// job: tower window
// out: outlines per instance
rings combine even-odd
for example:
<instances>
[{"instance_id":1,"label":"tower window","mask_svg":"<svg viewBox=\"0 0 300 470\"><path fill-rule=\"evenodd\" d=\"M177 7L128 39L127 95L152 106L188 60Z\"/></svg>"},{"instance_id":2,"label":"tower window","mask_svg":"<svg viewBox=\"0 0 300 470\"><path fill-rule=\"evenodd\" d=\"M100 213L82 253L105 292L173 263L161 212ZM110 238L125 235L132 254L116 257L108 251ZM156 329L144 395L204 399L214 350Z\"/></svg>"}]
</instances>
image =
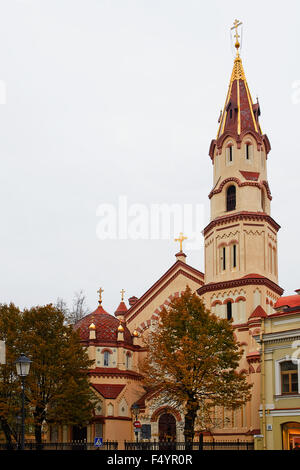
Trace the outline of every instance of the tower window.
<instances>
[{"instance_id":1,"label":"tower window","mask_svg":"<svg viewBox=\"0 0 300 470\"><path fill-rule=\"evenodd\" d=\"M246 160L248 160L249 161L251 157L252 145L248 143L245 146L245 154Z\"/></svg>"},{"instance_id":2,"label":"tower window","mask_svg":"<svg viewBox=\"0 0 300 470\"><path fill-rule=\"evenodd\" d=\"M230 300L229 303L228 301L226 305L227 309L227 320L231 320L232 318L232 303Z\"/></svg>"},{"instance_id":3,"label":"tower window","mask_svg":"<svg viewBox=\"0 0 300 470\"><path fill-rule=\"evenodd\" d=\"M232 248L233 252L232 251L233 259L233 267L234 269L237 265L237 247L235 243Z\"/></svg>"},{"instance_id":4,"label":"tower window","mask_svg":"<svg viewBox=\"0 0 300 470\"><path fill-rule=\"evenodd\" d=\"M226 268L226 249L225 245L222 249L222 269L225 270Z\"/></svg>"},{"instance_id":5,"label":"tower window","mask_svg":"<svg viewBox=\"0 0 300 470\"><path fill-rule=\"evenodd\" d=\"M229 144L226 148L226 163L227 165L233 162L233 154L234 148L232 144Z\"/></svg>"},{"instance_id":6,"label":"tower window","mask_svg":"<svg viewBox=\"0 0 300 470\"><path fill-rule=\"evenodd\" d=\"M232 119L232 109L230 109L230 119Z\"/></svg>"},{"instance_id":7,"label":"tower window","mask_svg":"<svg viewBox=\"0 0 300 470\"><path fill-rule=\"evenodd\" d=\"M226 195L226 210L228 211L232 211L236 209L236 187L233 185L232 185L228 187Z\"/></svg>"}]
</instances>

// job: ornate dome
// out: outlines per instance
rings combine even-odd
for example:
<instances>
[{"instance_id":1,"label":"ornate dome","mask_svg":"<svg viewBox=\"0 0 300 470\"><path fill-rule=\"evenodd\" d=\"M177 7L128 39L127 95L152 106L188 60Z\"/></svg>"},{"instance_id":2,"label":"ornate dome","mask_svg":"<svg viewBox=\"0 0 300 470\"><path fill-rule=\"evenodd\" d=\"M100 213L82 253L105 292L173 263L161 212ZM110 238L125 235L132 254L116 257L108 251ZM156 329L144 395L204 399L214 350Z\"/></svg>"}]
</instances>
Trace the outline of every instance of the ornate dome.
<instances>
[{"instance_id":1,"label":"ornate dome","mask_svg":"<svg viewBox=\"0 0 300 470\"><path fill-rule=\"evenodd\" d=\"M93 324L95 328L96 336L95 342L100 343L108 343L117 342L118 329L120 322L117 318L111 315L104 310L101 304L99 304L98 308L93 312L78 321L74 326L74 330L79 330L80 338L83 341L89 341L89 335L90 325ZM133 344L132 337L130 332L127 327L123 323L124 333L124 342L131 345Z\"/></svg>"}]
</instances>

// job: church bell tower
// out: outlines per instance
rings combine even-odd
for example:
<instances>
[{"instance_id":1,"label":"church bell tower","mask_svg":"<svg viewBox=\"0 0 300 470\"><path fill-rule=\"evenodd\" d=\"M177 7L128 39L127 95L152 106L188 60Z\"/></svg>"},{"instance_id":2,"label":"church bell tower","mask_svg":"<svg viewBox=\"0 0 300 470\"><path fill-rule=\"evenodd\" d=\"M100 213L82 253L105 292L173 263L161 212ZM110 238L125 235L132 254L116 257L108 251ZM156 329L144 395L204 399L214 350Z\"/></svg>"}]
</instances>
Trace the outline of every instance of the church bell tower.
<instances>
[{"instance_id":1,"label":"church bell tower","mask_svg":"<svg viewBox=\"0 0 300 470\"><path fill-rule=\"evenodd\" d=\"M277 245L277 233L280 227L271 217L271 202L272 198L268 182L267 169L268 154L271 148L267 135L263 133L259 122L260 110L259 102L253 103L249 89L239 51L240 47L238 29L239 24L236 20L234 24L236 43L236 54L225 103L223 110L220 115L217 136L211 143L209 153L213 166L213 185L209 197L211 205L211 221L204 231L205 243L205 283L235 279L252 274L263 276L277 284L278 280Z\"/></svg>"}]
</instances>

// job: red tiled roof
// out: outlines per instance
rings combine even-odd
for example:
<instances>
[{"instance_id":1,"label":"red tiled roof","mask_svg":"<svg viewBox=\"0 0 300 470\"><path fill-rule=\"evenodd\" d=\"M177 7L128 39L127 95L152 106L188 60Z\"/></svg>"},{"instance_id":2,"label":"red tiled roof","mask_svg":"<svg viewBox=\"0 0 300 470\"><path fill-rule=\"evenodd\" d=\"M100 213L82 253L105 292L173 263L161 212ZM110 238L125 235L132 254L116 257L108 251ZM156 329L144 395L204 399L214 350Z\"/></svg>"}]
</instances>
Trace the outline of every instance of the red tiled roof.
<instances>
[{"instance_id":1,"label":"red tiled roof","mask_svg":"<svg viewBox=\"0 0 300 470\"><path fill-rule=\"evenodd\" d=\"M91 384L94 389L98 392L105 398L109 398L113 399L117 398L120 393L124 389L125 385L111 384Z\"/></svg>"},{"instance_id":2,"label":"red tiled roof","mask_svg":"<svg viewBox=\"0 0 300 470\"><path fill-rule=\"evenodd\" d=\"M267 315L264 309L259 305L258 305L252 313L249 318L249 319L254 318L266 318L267 316Z\"/></svg>"},{"instance_id":3,"label":"red tiled roof","mask_svg":"<svg viewBox=\"0 0 300 470\"><path fill-rule=\"evenodd\" d=\"M94 323L96 332L96 341L104 344L109 343L116 342L117 340L119 321L116 317L111 315L105 311L100 304L95 311L81 319L74 325L74 329L79 330L80 335L80 339L84 341L89 341L89 327L91 323ZM127 327L123 323L124 331L124 342L131 345L133 344L131 334Z\"/></svg>"},{"instance_id":4,"label":"red tiled roof","mask_svg":"<svg viewBox=\"0 0 300 470\"><path fill-rule=\"evenodd\" d=\"M294 295L281 297L279 298L274 306L274 308L278 308L280 307L287 306L291 308L300 306L300 295L296 294Z\"/></svg>"},{"instance_id":5,"label":"red tiled roof","mask_svg":"<svg viewBox=\"0 0 300 470\"><path fill-rule=\"evenodd\" d=\"M124 315L127 311L128 310L125 303L122 301L121 301L116 311L115 312L115 316L122 315Z\"/></svg>"}]
</instances>

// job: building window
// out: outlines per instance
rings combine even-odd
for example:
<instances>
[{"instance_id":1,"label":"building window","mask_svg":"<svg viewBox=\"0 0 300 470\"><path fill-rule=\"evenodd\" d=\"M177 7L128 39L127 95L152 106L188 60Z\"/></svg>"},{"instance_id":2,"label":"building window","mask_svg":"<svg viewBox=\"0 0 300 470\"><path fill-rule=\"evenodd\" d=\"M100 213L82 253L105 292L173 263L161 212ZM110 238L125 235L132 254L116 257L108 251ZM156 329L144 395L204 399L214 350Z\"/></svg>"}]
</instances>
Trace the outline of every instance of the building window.
<instances>
[{"instance_id":1,"label":"building window","mask_svg":"<svg viewBox=\"0 0 300 470\"><path fill-rule=\"evenodd\" d=\"M293 363L292 361L286 361L280 364L281 384L281 393L284 394L291 394L298 393L298 365Z\"/></svg>"},{"instance_id":2,"label":"building window","mask_svg":"<svg viewBox=\"0 0 300 470\"><path fill-rule=\"evenodd\" d=\"M236 187L233 185L232 185L227 188L226 197L226 208L227 212L230 211L232 211L236 209Z\"/></svg>"},{"instance_id":3,"label":"building window","mask_svg":"<svg viewBox=\"0 0 300 470\"><path fill-rule=\"evenodd\" d=\"M233 161L233 147L232 145L228 145L228 147L226 147L226 160L227 164L231 164Z\"/></svg>"},{"instance_id":4,"label":"building window","mask_svg":"<svg viewBox=\"0 0 300 470\"><path fill-rule=\"evenodd\" d=\"M232 263L234 269L237 265L237 246L235 243L232 247L232 258L233 256Z\"/></svg>"},{"instance_id":5,"label":"building window","mask_svg":"<svg viewBox=\"0 0 300 470\"><path fill-rule=\"evenodd\" d=\"M221 255L221 260L222 270L226 270L226 248L224 245L221 250L222 256Z\"/></svg>"},{"instance_id":6,"label":"building window","mask_svg":"<svg viewBox=\"0 0 300 470\"><path fill-rule=\"evenodd\" d=\"M101 423L95 423L95 437L103 437L103 424Z\"/></svg>"},{"instance_id":7,"label":"building window","mask_svg":"<svg viewBox=\"0 0 300 470\"><path fill-rule=\"evenodd\" d=\"M130 369L131 363L131 357L130 353L127 353L126 356L126 369Z\"/></svg>"},{"instance_id":8,"label":"building window","mask_svg":"<svg viewBox=\"0 0 300 470\"><path fill-rule=\"evenodd\" d=\"M226 305L227 309L227 320L231 320L232 318L232 303L230 300L229 303L228 301Z\"/></svg>"},{"instance_id":9,"label":"building window","mask_svg":"<svg viewBox=\"0 0 300 470\"><path fill-rule=\"evenodd\" d=\"M109 353L108 351L104 351L103 356L103 360L104 366L109 366Z\"/></svg>"},{"instance_id":10,"label":"building window","mask_svg":"<svg viewBox=\"0 0 300 470\"><path fill-rule=\"evenodd\" d=\"M245 157L248 162L251 158L252 154L252 144L248 143L246 143L245 148Z\"/></svg>"}]
</instances>

